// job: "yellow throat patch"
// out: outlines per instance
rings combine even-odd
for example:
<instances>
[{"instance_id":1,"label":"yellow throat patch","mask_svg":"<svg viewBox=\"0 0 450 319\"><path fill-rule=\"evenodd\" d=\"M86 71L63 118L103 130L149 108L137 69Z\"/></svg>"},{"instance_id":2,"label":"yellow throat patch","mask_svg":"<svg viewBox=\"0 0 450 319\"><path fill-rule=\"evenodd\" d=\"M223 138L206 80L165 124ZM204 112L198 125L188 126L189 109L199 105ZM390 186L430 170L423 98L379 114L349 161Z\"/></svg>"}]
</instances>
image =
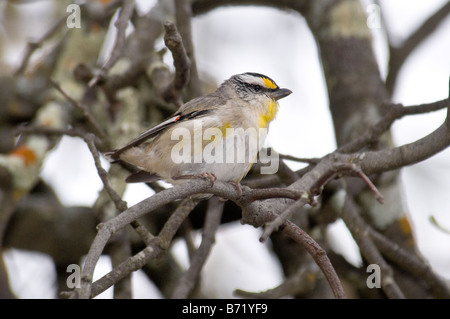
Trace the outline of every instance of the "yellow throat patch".
<instances>
[{"instance_id":1,"label":"yellow throat patch","mask_svg":"<svg viewBox=\"0 0 450 319\"><path fill-rule=\"evenodd\" d=\"M279 105L277 101L271 100L268 106L267 111L260 116L259 123L260 128L267 128L269 124L275 117L278 111L279 107Z\"/></svg>"}]
</instances>

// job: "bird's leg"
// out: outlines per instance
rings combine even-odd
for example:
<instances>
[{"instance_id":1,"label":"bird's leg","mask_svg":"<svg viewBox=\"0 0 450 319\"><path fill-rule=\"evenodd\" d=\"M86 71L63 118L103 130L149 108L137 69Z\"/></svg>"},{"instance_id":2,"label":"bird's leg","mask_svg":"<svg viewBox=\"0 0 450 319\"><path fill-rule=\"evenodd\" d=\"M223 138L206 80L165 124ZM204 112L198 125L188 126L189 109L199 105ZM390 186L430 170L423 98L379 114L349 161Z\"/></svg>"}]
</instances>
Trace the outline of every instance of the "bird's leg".
<instances>
[{"instance_id":1,"label":"bird's leg","mask_svg":"<svg viewBox=\"0 0 450 319\"><path fill-rule=\"evenodd\" d=\"M239 197L239 198L242 197L243 192L242 191L242 187L240 183L241 182L237 182L231 181L229 183L233 185L233 187L234 185L237 191L238 191Z\"/></svg>"}]
</instances>

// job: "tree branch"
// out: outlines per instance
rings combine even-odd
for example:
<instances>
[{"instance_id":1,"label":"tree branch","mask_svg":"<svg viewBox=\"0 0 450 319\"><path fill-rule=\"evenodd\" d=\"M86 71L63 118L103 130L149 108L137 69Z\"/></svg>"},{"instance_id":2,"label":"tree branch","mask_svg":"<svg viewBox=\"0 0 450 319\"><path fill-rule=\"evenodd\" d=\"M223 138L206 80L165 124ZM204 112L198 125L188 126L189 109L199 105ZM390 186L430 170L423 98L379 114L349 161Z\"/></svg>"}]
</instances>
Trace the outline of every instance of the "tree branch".
<instances>
[{"instance_id":1,"label":"tree branch","mask_svg":"<svg viewBox=\"0 0 450 319\"><path fill-rule=\"evenodd\" d=\"M389 298L397 299L401 298L401 299L405 298L403 293L400 289L395 281L391 267L387 263L371 240L367 235L367 230L368 226L364 223L358 212L358 208L353 199L348 196L346 196L340 215L351 232L353 237L357 243L363 257L371 264L377 264L380 268L382 273L381 280L381 286L383 290Z\"/></svg>"},{"instance_id":2,"label":"tree branch","mask_svg":"<svg viewBox=\"0 0 450 319\"><path fill-rule=\"evenodd\" d=\"M449 120L446 120L438 129L426 136L414 142L390 149L386 150L364 152L356 161L358 162L362 170L368 175L384 172L396 169L423 161L440 152L450 146L450 125L448 125Z\"/></svg>"},{"instance_id":3,"label":"tree branch","mask_svg":"<svg viewBox=\"0 0 450 319\"><path fill-rule=\"evenodd\" d=\"M189 214L198 203L199 199L186 198L188 199L183 200L173 214L171 214L168 220L158 235L154 237L144 250L129 258L123 262L109 273L92 284L91 299L115 284L117 282L133 271L140 269L150 261L160 257L165 254L171 243L173 238L180 227ZM77 297L78 291L75 291L72 297Z\"/></svg>"},{"instance_id":4,"label":"tree branch","mask_svg":"<svg viewBox=\"0 0 450 319\"><path fill-rule=\"evenodd\" d=\"M346 295L344 291L341 283L327 255L325 250L321 247L305 232L292 222L287 221L286 226L282 230L282 232L288 235L292 239L303 247L311 256L322 271L330 286L335 297L335 298L340 299L346 298Z\"/></svg>"},{"instance_id":5,"label":"tree branch","mask_svg":"<svg viewBox=\"0 0 450 319\"><path fill-rule=\"evenodd\" d=\"M70 96L70 94L63 89L58 83L52 80L50 80L50 82L55 89L59 92L75 107L81 110L88 121L92 126L96 133L102 138L103 138L107 135L106 134L104 130L93 115L87 106L80 103Z\"/></svg>"},{"instance_id":6,"label":"tree branch","mask_svg":"<svg viewBox=\"0 0 450 319\"><path fill-rule=\"evenodd\" d=\"M297 272L287 278L278 286L272 289L260 292L251 292L245 291L238 289L234 291L234 294L239 297L245 298L260 299L277 299L285 297L290 295L293 296L305 293L311 290L312 286L314 286L314 281L310 278L316 276L316 272L312 269L306 268L299 268Z\"/></svg>"},{"instance_id":7,"label":"tree branch","mask_svg":"<svg viewBox=\"0 0 450 319\"><path fill-rule=\"evenodd\" d=\"M122 3L119 16L115 24L116 29L117 27L117 33L113 48L109 56L101 68L98 74L89 82L89 86L92 87L97 84L100 79L104 78L109 69L113 66L122 55L123 54L126 42L126 28L134 10L134 0L121 0Z\"/></svg>"},{"instance_id":8,"label":"tree branch","mask_svg":"<svg viewBox=\"0 0 450 319\"><path fill-rule=\"evenodd\" d=\"M219 200L216 196L208 201L208 208L206 213L205 224L203 228L202 243L195 253L192 260L189 268L180 279L174 292L172 298L177 299L184 298L188 298L198 281L200 276L200 272L210 252L215 241L215 234L220 224L223 210L224 202Z\"/></svg>"},{"instance_id":9,"label":"tree branch","mask_svg":"<svg viewBox=\"0 0 450 319\"><path fill-rule=\"evenodd\" d=\"M68 14L67 14L61 18L48 30L37 40L35 41L28 42L25 51L24 56L21 61L20 65L14 73L15 78L16 77L24 73L28 65L29 61L35 50L41 47L45 41L52 37L60 28L67 20Z\"/></svg>"},{"instance_id":10,"label":"tree branch","mask_svg":"<svg viewBox=\"0 0 450 319\"><path fill-rule=\"evenodd\" d=\"M186 53L189 58L190 62L190 77L188 85L189 85L190 95L191 98L197 97L203 95L201 82L199 78L197 69L197 65L194 53L194 48L192 38L192 32L191 21L192 17L191 0L175 0L176 14L176 21L178 30L182 38Z\"/></svg>"},{"instance_id":11,"label":"tree branch","mask_svg":"<svg viewBox=\"0 0 450 319\"><path fill-rule=\"evenodd\" d=\"M181 105L181 96L182 92L189 82L190 76L191 61L189 58L183 45L183 41L175 26L172 22L165 22L164 27L166 32L164 39L166 45L172 53L175 69L175 77L171 84L167 87L163 93L163 98L168 102L174 102L179 105Z\"/></svg>"},{"instance_id":12,"label":"tree branch","mask_svg":"<svg viewBox=\"0 0 450 319\"><path fill-rule=\"evenodd\" d=\"M444 279L441 278L433 272L429 265L428 265L414 255L403 249L396 243L390 240L369 226L368 233L371 239L381 253L389 260L398 266L412 274L417 278L421 278L430 285L433 293L436 298L450 298L450 290Z\"/></svg>"},{"instance_id":13,"label":"tree branch","mask_svg":"<svg viewBox=\"0 0 450 319\"><path fill-rule=\"evenodd\" d=\"M386 86L391 95L395 86L398 74L402 66L413 50L417 48L430 34L432 34L439 25L450 13L450 2L448 2L432 15L414 32L406 39L400 47L395 47L391 45L390 48L389 73L386 79Z\"/></svg>"},{"instance_id":14,"label":"tree branch","mask_svg":"<svg viewBox=\"0 0 450 319\"><path fill-rule=\"evenodd\" d=\"M410 106L404 106L400 104L387 103L382 107L386 111L381 119L374 125L370 127L362 134L357 138L339 147L337 151L343 153L349 153L358 151L367 145L373 143L380 138L381 134L388 131L394 122L408 115L414 115L428 113L446 108L449 102L449 98L435 102Z\"/></svg>"},{"instance_id":15,"label":"tree branch","mask_svg":"<svg viewBox=\"0 0 450 319\"><path fill-rule=\"evenodd\" d=\"M175 200L188 197L188 196L199 193L211 193L224 198L228 198L235 201L239 200L240 192L232 185L217 180L211 188L210 180L193 180L188 183L184 183L158 193L147 199L135 205L116 217L99 225L99 231L87 255L82 273L81 288L79 295L80 298L89 298L92 293L92 288L91 284L93 272L96 264L106 244L111 236L129 223L135 220L145 214ZM345 297L337 277L323 249L320 248L314 240L292 223L287 222L287 226L282 230L307 249L312 256L324 273L330 284L337 298ZM158 247L147 247L145 252L132 258L137 259L141 262L146 258L152 257L161 253L160 238L155 238L154 241L158 242ZM120 273L117 276L125 275L124 269L125 265L124 262L117 271ZM272 214L268 216L271 220L276 216ZM167 247L167 240L164 246ZM130 261L126 262L130 266Z\"/></svg>"}]
</instances>

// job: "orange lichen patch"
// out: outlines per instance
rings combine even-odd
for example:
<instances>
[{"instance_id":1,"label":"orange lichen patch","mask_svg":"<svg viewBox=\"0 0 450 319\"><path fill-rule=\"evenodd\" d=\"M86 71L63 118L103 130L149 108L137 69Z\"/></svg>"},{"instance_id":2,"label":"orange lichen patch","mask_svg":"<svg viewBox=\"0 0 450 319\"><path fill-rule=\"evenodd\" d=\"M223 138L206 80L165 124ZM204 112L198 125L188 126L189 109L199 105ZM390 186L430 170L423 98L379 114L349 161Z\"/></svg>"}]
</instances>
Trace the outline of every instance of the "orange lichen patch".
<instances>
[{"instance_id":1,"label":"orange lichen patch","mask_svg":"<svg viewBox=\"0 0 450 319\"><path fill-rule=\"evenodd\" d=\"M52 127L54 122L51 118L47 118L42 121L42 126Z\"/></svg>"},{"instance_id":2,"label":"orange lichen patch","mask_svg":"<svg viewBox=\"0 0 450 319\"><path fill-rule=\"evenodd\" d=\"M22 198L26 193L25 191L21 190L14 190L13 193L13 197L15 201L16 199L16 201Z\"/></svg>"},{"instance_id":3,"label":"orange lichen patch","mask_svg":"<svg viewBox=\"0 0 450 319\"><path fill-rule=\"evenodd\" d=\"M102 29L102 28L101 24L100 24L96 22L95 22L91 24L91 31L95 33L97 33L101 31Z\"/></svg>"},{"instance_id":4,"label":"orange lichen patch","mask_svg":"<svg viewBox=\"0 0 450 319\"><path fill-rule=\"evenodd\" d=\"M399 219L398 223L402 232L406 235L411 235L412 231L412 228L410 223L407 217L405 216L403 216L403 217Z\"/></svg>"},{"instance_id":5,"label":"orange lichen patch","mask_svg":"<svg viewBox=\"0 0 450 319\"><path fill-rule=\"evenodd\" d=\"M37 159L37 155L36 154L33 150L26 146L21 146L16 149L10 153L10 155L15 156L22 158L26 166L27 166L31 165L35 163Z\"/></svg>"},{"instance_id":6,"label":"orange lichen patch","mask_svg":"<svg viewBox=\"0 0 450 319\"><path fill-rule=\"evenodd\" d=\"M101 2L102 4L106 4L105 5L110 3L111 2L113 1L111 0L95 0L93 1Z\"/></svg>"},{"instance_id":7,"label":"orange lichen patch","mask_svg":"<svg viewBox=\"0 0 450 319\"><path fill-rule=\"evenodd\" d=\"M66 67L71 70L73 70L76 66L78 62L77 60L76 62L76 60L72 58L68 58L66 61Z\"/></svg>"},{"instance_id":8,"label":"orange lichen patch","mask_svg":"<svg viewBox=\"0 0 450 319\"><path fill-rule=\"evenodd\" d=\"M309 272L307 276L308 281L310 282L314 282L316 280L316 276L314 272Z\"/></svg>"}]
</instances>

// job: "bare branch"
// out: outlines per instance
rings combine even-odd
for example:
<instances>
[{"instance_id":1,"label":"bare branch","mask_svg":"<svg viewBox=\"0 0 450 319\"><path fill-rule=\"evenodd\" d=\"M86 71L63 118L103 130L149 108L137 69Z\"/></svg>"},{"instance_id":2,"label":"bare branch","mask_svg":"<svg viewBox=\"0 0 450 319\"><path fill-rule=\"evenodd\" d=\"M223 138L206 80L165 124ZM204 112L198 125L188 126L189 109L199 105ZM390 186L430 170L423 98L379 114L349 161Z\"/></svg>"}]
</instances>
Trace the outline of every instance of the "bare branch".
<instances>
[{"instance_id":1,"label":"bare branch","mask_svg":"<svg viewBox=\"0 0 450 319\"><path fill-rule=\"evenodd\" d=\"M175 69L175 77L169 87L165 89L163 96L166 101L171 101L181 105L181 94L182 92L189 82L191 62L183 45L183 41L174 23L168 21L164 24L166 35L165 33L164 40L166 45L172 53Z\"/></svg>"},{"instance_id":2,"label":"bare branch","mask_svg":"<svg viewBox=\"0 0 450 319\"><path fill-rule=\"evenodd\" d=\"M86 259L82 274L82 285L79 297L88 299L91 295L91 283L94 268L105 246L112 234L121 229L126 225L143 215L164 205L174 200L184 198L190 195L198 193L212 193L220 197L238 200L240 196L239 192L234 186L217 180L212 187L210 181L202 180L193 180L188 183L184 183L156 194L149 198L135 205L116 217L99 225L99 231L90 249ZM336 297L340 298L344 296L343 291L338 279L335 275L334 270L330 269L331 265L326 254L317 244L314 240L292 223L287 222L282 232L285 232L306 249L312 256L324 273L331 285ZM160 235L162 238L154 238L158 243L158 248L153 247L148 247L147 251L150 256L158 255L167 247L170 242L170 234L174 234L173 229L177 227L168 226L169 240L160 240L167 237L164 233L164 228ZM117 276L125 275L124 270L125 266L121 266ZM277 216L272 213L268 217L267 222L273 219ZM143 257L139 257L141 261Z\"/></svg>"},{"instance_id":3,"label":"bare branch","mask_svg":"<svg viewBox=\"0 0 450 319\"><path fill-rule=\"evenodd\" d=\"M91 299L101 293L132 272L141 268L151 260L158 258L165 254L173 238L183 222L192 210L198 203L199 199L186 198L188 199L183 200L175 211L170 217L159 234L150 241L146 248L134 256L127 259L109 273L92 284ZM77 297L76 295L78 292L76 291L73 297Z\"/></svg>"},{"instance_id":4,"label":"bare branch","mask_svg":"<svg viewBox=\"0 0 450 319\"><path fill-rule=\"evenodd\" d=\"M287 198L296 200L300 198L302 195L294 190L290 190L285 188L273 188L253 189L249 188L243 195L240 200L240 203L244 206L254 201L272 198ZM244 187L248 188L245 185Z\"/></svg>"},{"instance_id":5,"label":"bare branch","mask_svg":"<svg viewBox=\"0 0 450 319\"><path fill-rule=\"evenodd\" d=\"M421 114L431 112L443 109L448 106L449 100L448 98L443 100L431 103L409 106L404 106L399 104L388 103L382 107L385 112L382 118L374 125L369 128L356 139L339 147L337 151L343 153L349 153L358 151L368 144L373 143L385 132L391 127L395 120L401 119L403 116Z\"/></svg>"},{"instance_id":6,"label":"bare branch","mask_svg":"<svg viewBox=\"0 0 450 319\"><path fill-rule=\"evenodd\" d=\"M58 129L46 127L34 126L20 126L15 130L15 134L28 134L61 135L65 135L73 137L80 137L85 141L90 151L93 156L96 169L99 176L108 195L111 199L118 211L122 212L128 208L126 202L121 199L110 183L108 174L101 165L99 153L96 144L101 144L101 141L93 134L84 132L73 128L69 129ZM131 225L136 231L147 246L153 237L144 226L137 221L133 221Z\"/></svg>"},{"instance_id":7,"label":"bare branch","mask_svg":"<svg viewBox=\"0 0 450 319\"><path fill-rule=\"evenodd\" d=\"M384 198L377 188L368 177L359 167L355 167L355 169L354 169L357 174L368 186L373 193L374 193L375 197L380 204L383 204Z\"/></svg>"},{"instance_id":8,"label":"bare branch","mask_svg":"<svg viewBox=\"0 0 450 319\"><path fill-rule=\"evenodd\" d=\"M450 2L447 2L431 16L414 32L406 39L400 47L393 47L391 44L390 51L389 72L386 81L386 86L389 92L393 93L398 74L402 66L413 50L417 48L430 34L432 34L439 25L450 13Z\"/></svg>"},{"instance_id":9,"label":"bare branch","mask_svg":"<svg viewBox=\"0 0 450 319\"><path fill-rule=\"evenodd\" d=\"M201 83L198 75L197 66L194 53L194 48L192 38L192 32L191 21L192 17L191 0L175 0L176 14L176 21L178 30L182 38L185 49L190 61L190 76L189 85L190 93L189 91L191 97L197 97L203 95Z\"/></svg>"},{"instance_id":10,"label":"bare branch","mask_svg":"<svg viewBox=\"0 0 450 319\"><path fill-rule=\"evenodd\" d=\"M336 299L342 299L347 297L344 291L341 283L327 255L325 250L321 247L305 232L296 225L289 221L287 221L285 226L282 231L299 244L308 252L322 271L330 286Z\"/></svg>"},{"instance_id":11,"label":"bare branch","mask_svg":"<svg viewBox=\"0 0 450 319\"><path fill-rule=\"evenodd\" d=\"M167 249L170 245L175 234L181 226L183 222L189 214L201 200L198 198L188 197L182 201L177 208L174 213L172 213L168 221L164 225L162 229L158 235L160 241L160 245L163 249Z\"/></svg>"},{"instance_id":12,"label":"bare branch","mask_svg":"<svg viewBox=\"0 0 450 319\"><path fill-rule=\"evenodd\" d=\"M20 65L16 71L15 70L14 76L17 76L23 73L26 69L28 65L30 59L35 50L41 47L45 41L52 37L60 28L66 21L68 15L66 15L61 18L47 31L37 40L35 41L28 42L26 47L25 52Z\"/></svg>"},{"instance_id":13,"label":"bare branch","mask_svg":"<svg viewBox=\"0 0 450 319\"><path fill-rule=\"evenodd\" d=\"M73 98L71 97L69 93L64 90L58 83L52 80L50 80L50 82L53 86L55 88L75 107L81 110L86 118L95 130L97 134L101 137L105 137L106 135L105 131L92 114L87 106L81 104Z\"/></svg>"},{"instance_id":14,"label":"bare branch","mask_svg":"<svg viewBox=\"0 0 450 319\"><path fill-rule=\"evenodd\" d=\"M426 136L414 142L390 149L386 150L363 152L357 161L365 173L369 175L396 169L423 161L449 147L450 143L450 125L448 125L447 120L442 125L433 132Z\"/></svg>"},{"instance_id":15,"label":"bare branch","mask_svg":"<svg viewBox=\"0 0 450 319\"><path fill-rule=\"evenodd\" d=\"M280 1L266 0L192 0L192 10L195 15L203 14L212 10L219 7L231 5L258 5L277 8L280 9L292 9L297 11L301 13L304 9L308 8L309 1L295 0L284 0Z\"/></svg>"},{"instance_id":16,"label":"bare branch","mask_svg":"<svg viewBox=\"0 0 450 319\"><path fill-rule=\"evenodd\" d=\"M215 234L220 224L223 210L224 202L219 200L216 196L208 201L208 209L206 213L205 224L203 228L202 241L200 246L195 253L192 260L189 268L180 279L174 292L172 298L177 299L184 298L188 298L198 281L200 274L200 272L211 250L215 240Z\"/></svg>"},{"instance_id":17,"label":"bare branch","mask_svg":"<svg viewBox=\"0 0 450 319\"><path fill-rule=\"evenodd\" d=\"M260 239L261 242L265 242L269 236L281 226L296 212L305 205L310 202L310 197L308 193L304 193L300 199L298 200L274 219L273 221L266 223L264 231Z\"/></svg>"},{"instance_id":18,"label":"bare branch","mask_svg":"<svg viewBox=\"0 0 450 319\"><path fill-rule=\"evenodd\" d=\"M260 292L251 292L245 291L238 289L234 291L234 294L239 297L256 299L277 299L288 296L292 296L302 294L307 292L311 290L314 285L314 281L310 278L316 276L316 272L311 269L304 267L306 268L301 268L295 273L287 278L278 286L272 289Z\"/></svg>"},{"instance_id":19,"label":"bare branch","mask_svg":"<svg viewBox=\"0 0 450 319\"><path fill-rule=\"evenodd\" d=\"M314 165L317 164L320 159L318 158L301 158L285 154L279 154L280 158L281 159L294 161L304 163L310 164Z\"/></svg>"},{"instance_id":20,"label":"bare branch","mask_svg":"<svg viewBox=\"0 0 450 319\"><path fill-rule=\"evenodd\" d=\"M104 246L112 234L144 214L174 200L198 193L210 193L239 202L240 199L245 199L247 189L243 189L242 197L234 186L218 181L210 188L210 181L196 180L189 183L183 184L159 193L130 208L120 215L104 224L100 229L97 237L93 244L86 260L83 276L85 285L81 292L84 297L90 296L90 281L92 277L92 272ZM301 185L306 193L313 194L342 169L344 173L349 170L348 163L355 162L364 169L373 173L378 169L382 171L398 166L399 161L404 164L406 160L423 160L423 154L412 155L406 159L403 156L400 160L393 156L385 156L393 150L383 150L374 152L368 152L360 155L335 153L325 157L319 163L292 186L295 191ZM338 279L334 278L334 270L329 270L329 261L321 248L305 233L298 229L291 229L296 226L287 220L284 224L283 232L287 232L291 237L307 249L327 277L337 297L342 296L337 287ZM276 219L274 213L268 212L264 215L258 212L258 221L255 225L265 224ZM450 144L450 134L444 124L442 128L431 134L446 134L448 140L439 146ZM383 168L379 164L371 153L376 153L377 156L386 157ZM394 288L391 296L399 296ZM253 219L246 216L244 220L248 222ZM247 215L252 212L247 205ZM415 143L423 144L419 140ZM426 153L431 156L433 152ZM437 151L436 147L431 150ZM309 244L313 246L306 248ZM168 245L167 241L164 246Z\"/></svg>"},{"instance_id":21,"label":"bare branch","mask_svg":"<svg viewBox=\"0 0 450 319\"><path fill-rule=\"evenodd\" d=\"M428 265L414 255L407 251L372 228L368 227L368 232L373 242L381 253L389 260L403 269L414 275L416 278L420 278L429 284L436 298L450 298L450 290L444 279L435 274L429 265Z\"/></svg>"},{"instance_id":22,"label":"bare branch","mask_svg":"<svg viewBox=\"0 0 450 319\"><path fill-rule=\"evenodd\" d=\"M94 134L85 134L83 137L89 149L93 156L96 169L109 196L112 200L116 207L119 211L123 211L127 209L127 205L116 192L111 185L109 180L109 176L106 170L102 166L100 160L100 156L94 142Z\"/></svg>"},{"instance_id":23,"label":"bare branch","mask_svg":"<svg viewBox=\"0 0 450 319\"><path fill-rule=\"evenodd\" d=\"M101 68L99 73L89 82L89 86L92 87L97 84L98 81L105 76L108 71L117 61L122 55L125 47L126 41L126 28L134 10L134 0L122 0L122 7L120 11L119 17L115 23L115 27L117 28L117 33L114 45L110 55L105 62Z\"/></svg>"},{"instance_id":24,"label":"bare branch","mask_svg":"<svg viewBox=\"0 0 450 319\"><path fill-rule=\"evenodd\" d=\"M368 227L359 215L357 206L349 196L346 196L344 204L340 213L340 215L346 224L352 234L360 249L361 253L368 263L379 265L383 274L381 281L381 287L388 297L396 299L400 298L404 298L404 294L400 289L395 281L391 267L387 263L382 256L374 244L368 236L367 231Z\"/></svg>"}]
</instances>

